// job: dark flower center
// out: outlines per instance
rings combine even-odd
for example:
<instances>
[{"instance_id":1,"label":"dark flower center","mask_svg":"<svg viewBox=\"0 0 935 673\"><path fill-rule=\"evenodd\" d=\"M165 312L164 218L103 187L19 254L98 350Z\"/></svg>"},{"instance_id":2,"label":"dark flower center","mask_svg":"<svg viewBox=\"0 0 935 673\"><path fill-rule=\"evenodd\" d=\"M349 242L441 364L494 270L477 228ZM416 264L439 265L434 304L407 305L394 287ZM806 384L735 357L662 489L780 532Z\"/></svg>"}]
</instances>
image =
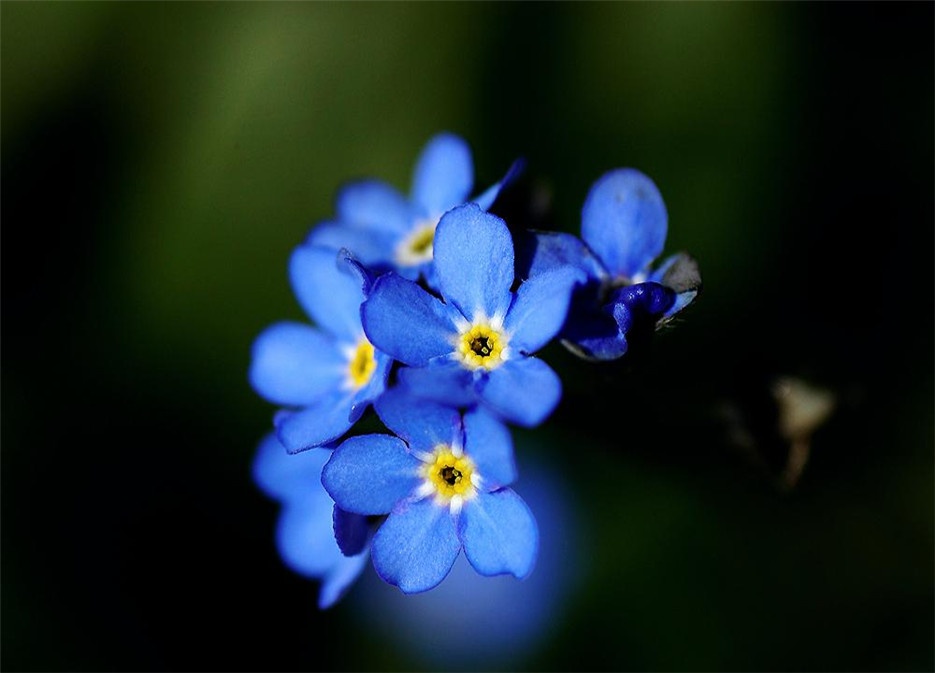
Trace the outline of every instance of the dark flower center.
<instances>
[{"instance_id":1,"label":"dark flower center","mask_svg":"<svg viewBox=\"0 0 935 673\"><path fill-rule=\"evenodd\" d=\"M438 472L440 476L448 485L453 486L461 481L462 477L462 472L452 466L446 466Z\"/></svg>"},{"instance_id":2,"label":"dark flower center","mask_svg":"<svg viewBox=\"0 0 935 673\"><path fill-rule=\"evenodd\" d=\"M488 336L478 336L471 339L470 346L471 350L477 355L481 357L486 357L490 355L493 349L493 347Z\"/></svg>"}]
</instances>

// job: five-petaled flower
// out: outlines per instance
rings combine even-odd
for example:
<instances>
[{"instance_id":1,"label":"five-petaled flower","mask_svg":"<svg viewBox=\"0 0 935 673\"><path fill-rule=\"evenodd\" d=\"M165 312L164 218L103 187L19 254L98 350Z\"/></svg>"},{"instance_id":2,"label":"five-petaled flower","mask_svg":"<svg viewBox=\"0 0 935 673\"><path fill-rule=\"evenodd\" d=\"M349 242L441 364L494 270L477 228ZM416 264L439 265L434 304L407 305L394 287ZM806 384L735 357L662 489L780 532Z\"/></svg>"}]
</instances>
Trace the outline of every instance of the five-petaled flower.
<instances>
[{"instance_id":1,"label":"five-petaled flower","mask_svg":"<svg viewBox=\"0 0 935 673\"><path fill-rule=\"evenodd\" d=\"M337 253L327 248L302 244L292 254L289 267L290 279L298 301L318 327L290 321L279 322L269 327L258 336L253 345L249 379L256 391L270 401L287 407L276 414L274 421L279 439L290 453L324 445L338 439L348 431L370 404L385 388L392 360L373 346L364 334L360 319L360 307L371 282L365 270L345 253Z\"/></svg>"},{"instance_id":2,"label":"five-petaled flower","mask_svg":"<svg viewBox=\"0 0 935 673\"><path fill-rule=\"evenodd\" d=\"M511 290L514 280L514 250L510 233L504 221L471 203L449 210L438 224L435 239L435 268L441 299L417 284L391 272L378 277L360 311L365 332L376 347L408 366L400 369L398 379L416 395L457 407L471 407L479 403L504 419L525 426L536 426L550 414L561 397L560 379L542 359L531 356L554 337L564 322L572 287L585 276L570 265L543 273L521 284L515 293Z\"/></svg>"},{"instance_id":3,"label":"five-petaled flower","mask_svg":"<svg viewBox=\"0 0 935 673\"><path fill-rule=\"evenodd\" d=\"M432 589L445 578L462 549L471 565L482 575L510 574L523 579L533 570L538 547L538 528L528 505L508 486L517 476L509 430L491 414L480 408L461 414L456 409L414 398L402 388L393 388L379 398L374 406L382 422L396 435L372 434L350 437L334 450L322 473L322 483L339 508L351 514L366 516L387 516L374 535L371 546L373 565L380 577L408 594ZM335 519L337 537L344 535L342 521Z\"/></svg>"},{"instance_id":4,"label":"five-petaled flower","mask_svg":"<svg viewBox=\"0 0 935 673\"><path fill-rule=\"evenodd\" d=\"M696 262L683 252L672 256L655 269L650 266L662 251L666 239L668 216L661 194L650 178L635 169L623 168L604 173L591 187L582 208L580 239L568 233L534 232L526 240L522 253L529 278L569 265L580 270L589 278L575 293L566 323L559 336L568 348L585 359L606 360L622 357L628 350L627 334L638 321L647 320L658 329L694 300L702 285Z\"/></svg>"},{"instance_id":5,"label":"five-petaled flower","mask_svg":"<svg viewBox=\"0 0 935 673\"><path fill-rule=\"evenodd\" d=\"M468 201L474 185L474 168L470 148L461 137L446 132L436 135L426 144L417 161L408 198L392 186L382 181L371 179L352 182L340 190L337 199L335 220L319 224L309 233L308 242L338 250L344 248L351 250L359 260L377 273L392 269L407 278L415 280L422 274L432 281L433 238L438 221L447 210ZM486 210L492 205L502 188L519 173L522 163L518 160L510 168L505 177L472 200Z\"/></svg>"}]
</instances>

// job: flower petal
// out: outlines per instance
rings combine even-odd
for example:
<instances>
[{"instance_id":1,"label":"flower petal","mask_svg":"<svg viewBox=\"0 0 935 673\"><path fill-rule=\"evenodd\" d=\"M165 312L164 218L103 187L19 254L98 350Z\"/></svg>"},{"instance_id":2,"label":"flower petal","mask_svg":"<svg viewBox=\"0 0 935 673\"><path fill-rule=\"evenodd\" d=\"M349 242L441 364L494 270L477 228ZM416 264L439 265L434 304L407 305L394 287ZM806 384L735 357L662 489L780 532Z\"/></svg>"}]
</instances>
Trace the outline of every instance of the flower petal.
<instances>
[{"instance_id":1,"label":"flower petal","mask_svg":"<svg viewBox=\"0 0 935 673\"><path fill-rule=\"evenodd\" d=\"M411 221L411 207L405 196L392 186L378 180L363 180L350 183L341 188L336 199L336 212L341 223L354 227L374 231L391 232L402 234L409 228Z\"/></svg>"},{"instance_id":2,"label":"flower petal","mask_svg":"<svg viewBox=\"0 0 935 673\"><path fill-rule=\"evenodd\" d=\"M585 283L586 277L580 270L571 267L563 267L533 277L521 284L504 323L505 329L511 334L510 346L526 354L532 353L543 347L560 331L566 318L572 291L577 283Z\"/></svg>"},{"instance_id":3,"label":"flower petal","mask_svg":"<svg viewBox=\"0 0 935 673\"><path fill-rule=\"evenodd\" d=\"M580 270L589 278L600 281L609 275L601 261L584 242L572 234L561 232L527 231L518 234L516 244L517 270L521 278L530 278L555 269L571 266Z\"/></svg>"},{"instance_id":4,"label":"flower petal","mask_svg":"<svg viewBox=\"0 0 935 673\"><path fill-rule=\"evenodd\" d=\"M501 191L520 176L525 167L525 160L521 158L513 162L502 179L490 187L481 194L471 200L479 205L482 209L487 210L492 206Z\"/></svg>"},{"instance_id":5,"label":"flower petal","mask_svg":"<svg viewBox=\"0 0 935 673\"><path fill-rule=\"evenodd\" d=\"M344 266L343 255L328 248L303 244L294 249L289 262L289 274L293 289L301 306L318 325L337 336L354 342L362 332L360 324L360 305L364 298L360 277Z\"/></svg>"},{"instance_id":6,"label":"flower petal","mask_svg":"<svg viewBox=\"0 0 935 673\"><path fill-rule=\"evenodd\" d=\"M483 402L504 419L525 427L533 427L544 421L554 409L561 397L561 382L553 370L543 361L534 357L523 357L510 361L490 372L488 379L479 391Z\"/></svg>"},{"instance_id":7,"label":"flower petal","mask_svg":"<svg viewBox=\"0 0 935 673\"><path fill-rule=\"evenodd\" d=\"M422 151L415 167L411 191L412 202L423 210L423 216L436 216L465 201L473 188L474 176L474 169L471 151L466 142L459 137L449 133L442 133L433 137Z\"/></svg>"},{"instance_id":8,"label":"flower petal","mask_svg":"<svg viewBox=\"0 0 935 673\"><path fill-rule=\"evenodd\" d=\"M335 540L343 555L352 556L358 554L366 548L370 535L370 525L366 516L349 512L334 504L333 511L333 528ZM320 452L304 452L307 453L322 453ZM320 484L320 475L318 483Z\"/></svg>"},{"instance_id":9,"label":"flower petal","mask_svg":"<svg viewBox=\"0 0 935 673\"><path fill-rule=\"evenodd\" d=\"M409 496L417 487L420 481L418 469L422 462L410 454L405 444L399 438L384 434L370 434L348 438L335 450L322 472L322 484L340 508L352 513L367 515L380 515L388 513L397 502Z\"/></svg>"},{"instance_id":10,"label":"flower petal","mask_svg":"<svg viewBox=\"0 0 935 673\"><path fill-rule=\"evenodd\" d=\"M436 586L446 577L461 549L455 525L447 507L438 506L431 497L417 502L405 502L397 509L392 512L374 536L371 553L375 569L383 580L398 587L405 593L414 593L428 590Z\"/></svg>"},{"instance_id":11,"label":"flower petal","mask_svg":"<svg viewBox=\"0 0 935 673\"><path fill-rule=\"evenodd\" d=\"M468 203L446 213L439 222L434 239L434 260L440 291L447 301L455 305L469 321L479 313L489 318L496 315L505 316L511 300L510 290L514 276L514 253L510 232L503 220L482 210L475 203Z\"/></svg>"},{"instance_id":12,"label":"flower petal","mask_svg":"<svg viewBox=\"0 0 935 673\"><path fill-rule=\"evenodd\" d=\"M667 233L667 213L661 194L651 179L635 169L624 168L607 172L592 185L582 208L582 238L601 259L612 275L631 278L646 270L649 265L662 251Z\"/></svg>"},{"instance_id":13,"label":"flower petal","mask_svg":"<svg viewBox=\"0 0 935 673\"><path fill-rule=\"evenodd\" d=\"M561 336L563 345L578 357L593 362L617 359L625 354L628 348L624 333L620 331L614 318L603 311L590 308L590 301L578 306L573 305Z\"/></svg>"},{"instance_id":14,"label":"flower petal","mask_svg":"<svg viewBox=\"0 0 935 673\"><path fill-rule=\"evenodd\" d=\"M529 575L534 566L538 551L538 529L534 516L524 501L510 489L503 489L490 493L482 493L463 508L459 522L459 535L464 545L465 555L478 573L487 576L509 573L521 579Z\"/></svg>"},{"instance_id":15,"label":"flower petal","mask_svg":"<svg viewBox=\"0 0 935 673\"><path fill-rule=\"evenodd\" d=\"M281 510L276 529L276 547L284 563L295 572L310 577L320 577L344 558L334 538L331 520L333 503L318 482L309 483L309 493L305 497L285 503Z\"/></svg>"},{"instance_id":16,"label":"flower petal","mask_svg":"<svg viewBox=\"0 0 935 673\"><path fill-rule=\"evenodd\" d=\"M508 428L491 413L480 408L464 414L465 442L465 453L472 459L484 481L484 489L490 491L511 483L517 478L517 473L512 438Z\"/></svg>"},{"instance_id":17,"label":"flower petal","mask_svg":"<svg viewBox=\"0 0 935 673\"><path fill-rule=\"evenodd\" d=\"M352 557L344 556L326 573L319 592L318 608L323 610L329 608L343 596L363 570L369 557L368 549Z\"/></svg>"},{"instance_id":18,"label":"flower petal","mask_svg":"<svg viewBox=\"0 0 935 673\"><path fill-rule=\"evenodd\" d=\"M318 225L311 231L306 240L307 244L330 249L336 251L343 249L350 250L359 261L370 267L375 267L380 270L388 270L391 266L393 251L399 236L389 232L353 228L339 223L324 223Z\"/></svg>"},{"instance_id":19,"label":"flower petal","mask_svg":"<svg viewBox=\"0 0 935 673\"><path fill-rule=\"evenodd\" d=\"M251 466L253 480L266 495L277 500L283 500L293 495L302 495L320 485L321 470L331 454L328 450L309 451L298 454L289 454L274 433L268 433L260 443Z\"/></svg>"},{"instance_id":20,"label":"flower petal","mask_svg":"<svg viewBox=\"0 0 935 673\"><path fill-rule=\"evenodd\" d=\"M277 404L302 406L313 402L328 392L339 388L347 374L347 361L330 335L304 324L288 322L279 322L268 327L257 337L252 346L249 380L254 389L264 398Z\"/></svg>"},{"instance_id":21,"label":"flower petal","mask_svg":"<svg viewBox=\"0 0 935 673\"><path fill-rule=\"evenodd\" d=\"M461 445L461 418L456 409L417 398L408 389L397 386L383 394L375 404L375 409L382 422L394 433L404 440L413 451L430 452L437 444L450 444L456 439Z\"/></svg>"},{"instance_id":22,"label":"flower petal","mask_svg":"<svg viewBox=\"0 0 935 673\"><path fill-rule=\"evenodd\" d=\"M361 315L365 333L374 346L405 364L419 366L426 364L431 358L452 352L453 347L449 340L456 332L453 320L454 311L415 283L405 279L394 273L387 273L376 280L369 296L362 306Z\"/></svg>"},{"instance_id":23,"label":"flower petal","mask_svg":"<svg viewBox=\"0 0 935 673\"><path fill-rule=\"evenodd\" d=\"M352 398L342 391L336 391L301 410L280 412L274 419L278 437L289 453L295 453L321 446L338 439L353 425L350 415Z\"/></svg>"},{"instance_id":24,"label":"flower petal","mask_svg":"<svg viewBox=\"0 0 935 673\"><path fill-rule=\"evenodd\" d=\"M425 367L408 367L400 368L397 373L399 382L414 395L423 399L435 401L444 405L458 408L472 405L477 402L475 387L476 374L468 370L459 363L445 355L431 360Z\"/></svg>"}]
</instances>

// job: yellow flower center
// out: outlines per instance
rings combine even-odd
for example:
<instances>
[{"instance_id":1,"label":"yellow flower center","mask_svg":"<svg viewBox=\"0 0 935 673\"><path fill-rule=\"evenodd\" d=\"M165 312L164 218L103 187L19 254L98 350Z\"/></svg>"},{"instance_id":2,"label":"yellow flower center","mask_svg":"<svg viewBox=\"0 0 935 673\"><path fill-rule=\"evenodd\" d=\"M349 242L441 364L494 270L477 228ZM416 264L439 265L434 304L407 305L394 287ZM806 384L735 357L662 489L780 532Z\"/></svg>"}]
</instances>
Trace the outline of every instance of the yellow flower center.
<instances>
[{"instance_id":1,"label":"yellow flower center","mask_svg":"<svg viewBox=\"0 0 935 673\"><path fill-rule=\"evenodd\" d=\"M506 359L508 339L506 335L486 322L477 322L466 327L460 334L457 340L457 354L463 365L469 369L476 369L483 368L489 371L499 366Z\"/></svg>"},{"instance_id":2,"label":"yellow flower center","mask_svg":"<svg viewBox=\"0 0 935 673\"><path fill-rule=\"evenodd\" d=\"M396 262L401 266L414 266L433 260L433 246L435 230L438 222L438 218L427 218L416 223L413 229L400 243L397 247L395 255Z\"/></svg>"},{"instance_id":3,"label":"yellow flower center","mask_svg":"<svg viewBox=\"0 0 935 673\"><path fill-rule=\"evenodd\" d=\"M425 463L423 469L427 484L427 490L435 494L436 498L443 503L449 503L456 498L461 501L472 498L477 493L474 482L475 470L473 462L459 450L453 450L450 446L441 444L435 447L434 453Z\"/></svg>"},{"instance_id":4,"label":"yellow flower center","mask_svg":"<svg viewBox=\"0 0 935 673\"><path fill-rule=\"evenodd\" d=\"M348 381L351 388L355 390L360 389L369 382L376 368L375 351L373 345L365 338L361 338L349 359L348 366Z\"/></svg>"}]
</instances>

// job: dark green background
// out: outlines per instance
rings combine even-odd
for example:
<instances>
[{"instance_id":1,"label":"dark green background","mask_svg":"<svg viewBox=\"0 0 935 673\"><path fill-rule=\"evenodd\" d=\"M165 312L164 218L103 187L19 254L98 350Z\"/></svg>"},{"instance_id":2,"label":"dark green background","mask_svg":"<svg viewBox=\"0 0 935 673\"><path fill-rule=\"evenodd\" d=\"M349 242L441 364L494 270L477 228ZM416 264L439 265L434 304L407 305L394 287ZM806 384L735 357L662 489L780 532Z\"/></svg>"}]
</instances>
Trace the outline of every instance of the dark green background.
<instances>
[{"instance_id":1,"label":"dark green background","mask_svg":"<svg viewBox=\"0 0 935 673\"><path fill-rule=\"evenodd\" d=\"M313 223L331 216L335 191L349 177L378 176L407 191L414 158L432 133L450 129L471 142L479 188L497 180L516 156L526 156L528 170L498 207L514 222L578 232L580 207L590 183L611 167L636 166L656 180L670 211L667 251L688 250L699 260L706 287L680 323L628 360L599 368L577 362L556 346L542 354L562 375L567 394L553 417L534 431L516 432L520 450L541 450L564 477L592 544L581 590L556 616L550 639L522 667L543 670L933 670L933 658L933 26L933 3L79 3L7 1L0 4L2 79L3 362L2 509L2 665L5 670L170 670L415 669L419 665L345 601L324 614L314 608L317 586L282 567L271 542L277 508L250 484L249 462L274 410L246 385L250 343L265 325L283 318L303 319L286 280L287 255ZM796 489L785 493L733 448L720 409L738 407L764 450L776 445L765 386L778 374L793 374L835 392L838 408L813 437L811 459Z\"/></svg>"}]
</instances>

